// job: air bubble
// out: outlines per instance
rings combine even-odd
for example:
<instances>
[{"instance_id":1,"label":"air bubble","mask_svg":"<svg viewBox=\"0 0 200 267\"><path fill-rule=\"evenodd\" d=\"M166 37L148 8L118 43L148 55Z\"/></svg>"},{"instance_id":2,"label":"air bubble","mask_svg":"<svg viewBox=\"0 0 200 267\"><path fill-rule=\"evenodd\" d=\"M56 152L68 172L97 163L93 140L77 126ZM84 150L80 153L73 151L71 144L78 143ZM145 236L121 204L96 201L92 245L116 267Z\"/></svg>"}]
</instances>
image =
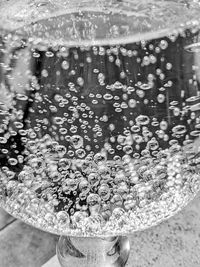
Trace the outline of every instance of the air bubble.
<instances>
[{"instance_id":1,"label":"air bubble","mask_svg":"<svg viewBox=\"0 0 200 267\"><path fill-rule=\"evenodd\" d=\"M83 149L79 149L76 151L76 155L80 158L84 158L86 154L86 151Z\"/></svg>"},{"instance_id":2,"label":"air bubble","mask_svg":"<svg viewBox=\"0 0 200 267\"><path fill-rule=\"evenodd\" d=\"M146 84L148 83L143 83L139 85L138 85L140 89L145 90L143 91L149 90L153 88L153 84L150 83Z\"/></svg>"},{"instance_id":3,"label":"air bubble","mask_svg":"<svg viewBox=\"0 0 200 267\"><path fill-rule=\"evenodd\" d=\"M65 60L64 60L61 65L61 66L64 70L68 70L69 68L69 62Z\"/></svg>"},{"instance_id":4,"label":"air bubble","mask_svg":"<svg viewBox=\"0 0 200 267\"><path fill-rule=\"evenodd\" d=\"M72 143L74 148L77 149L81 148L83 145L83 137L82 137L78 135L74 135L71 137L71 141Z\"/></svg>"},{"instance_id":5,"label":"air bubble","mask_svg":"<svg viewBox=\"0 0 200 267\"><path fill-rule=\"evenodd\" d=\"M163 103L165 100L165 95L161 94L160 93L157 97L157 101L160 103Z\"/></svg>"},{"instance_id":6,"label":"air bubble","mask_svg":"<svg viewBox=\"0 0 200 267\"><path fill-rule=\"evenodd\" d=\"M45 56L50 58L54 56L54 53L50 51L47 51L45 54Z\"/></svg>"},{"instance_id":7,"label":"air bubble","mask_svg":"<svg viewBox=\"0 0 200 267\"><path fill-rule=\"evenodd\" d=\"M200 130L194 130L196 131L192 131L191 130L190 135L195 137L200 136Z\"/></svg>"},{"instance_id":8,"label":"air bubble","mask_svg":"<svg viewBox=\"0 0 200 267\"><path fill-rule=\"evenodd\" d=\"M39 58L40 56L40 54L36 52L33 52L32 54L34 58Z\"/></svg>"},{"instance_id":9,"label":"air bubble","mask_svg":"<svg viewBox=\"0 0 200 267\"><path fill-rule=\"evenodd\" d=\"M133 150L132 146L128 145L126 145L127 146L124 146L123 150L126 154L130 154L134 151Z\"/></svg>"},{"instance_id":10,"label":"air bubble","mask_svg":"<svg viewBox=\"0 0 200 267\"><path fill-rule=\"evenodd\" d=\"M2 144L6 144L7 143L7 139L4 137L0 137L0 143Z\"/></svg>"},{"instance_id":11,"label":"air bubble","mask_svg":"<svg viewBox=\"0 0 200 267\"><path fill-rule=\"evenodd\" d=\"M14 166L18 164L18 160L14 158L10 158L9 157L8 162L11 166Z\"/></svg>"},{"instance_id":12,"label":"air bubble","mask_svg":"<svg viewBox=\"0 0 200 267\"><path fill-rule=\"evenodd\" d=\"M61 158L63 159L60 159L58 163L58 167L60 171L65 171L69 169L71 165L71 161L70 160L66 158Z\"/></svg>"},{"instance_id":13,"label":"air bubble","mask_svg":"<svg viewBox=\"0 0 200 267\"><path fill-rule=\"evenodd\" d=\"M105 163L107 159L107 157L105 153L98 153L94 155L94 162L98 164L103 163Z\"/></svg>"},{"instance_id":14,"label":"air bubble","mask_svg":"<svg viewBox=\"0 0 200 267\"><path fill-rule=\"evenodd\" d=\"M156 139L154 138L152 138L147 144L147 145L150 150L154 150L158 149L159 145Z\"/></svg>"},{"instance_id":15,"label":"air bubble","mask_svg":"<svg viewBox=\"0 0 200 267\"><path fill-rule=\"evenodd\" d=\"M117 81L113 84L114 89L118 89L118 90L123 88L123 84Z\"/></svg>"},{"instance_id":16,"label":"air bubble","mask_svg":"<svg viewBox=\"0 0 200 267\"><path fill-rule=\"evenodd\" d=\"M161 40L160 44L160 48L163 50L165 50L168 46L168 42L165 40Z\"/></svg>"},{"instance_id":17,"label":"air bubble","mask_svg":"<svg viewBox=\"0 0 200 267\"><path fill-rule=\"evenodd\" d=\"M14 121L14 126L15 124L16 128L20 129L24 127L23 123L21 122L16 121L15 123Z\"/></svg>"},{"instance_id":18,"label":"air bubble","mask_svg":"<svg viewBox=\"0 0 200 267\"><path fill-rule=\"evenodd\" d=\"M64 123L64 119L61 117L54 117L53 121L54 121L55 124L62 125Z\"/></svg>"},{"instance_id":19,"label":"air bubble","mask_svg":"<svg viewBox=\"0 0 200 267\"><path fill-rule=\"evenodd\" d=\"M148 116L144 115L139 115L136 119L136 123L139 125L145 125L149 124L150 120Z\"/></svg>"},{"instance_id":20,"label":"air bubble","mask_svg":"<svg viewBox=\"0 0 200 267\"><path fill-rule=\"evenodd\" d=\"M56 151L58 154L61 159L64 155L65 155L67 151L66 147L62 145L58 145L57 147L56 145Z\"/></svg>"},{"instance_id":21,"label":"air bubble","mask_svg":"<svg viewBox=\"0 0 200 267\"><path fill-rule=\"evenodd\" d=\"M64 211L59 211L56 215L59 225L64 226L67 228L69 226L70 220L68 213Z\"/></svg>"},{"instance_id":22,"label":"air bubble","mask_svg":"<svg viewBox=\"0 0 200 267\"><path fill-rule=\"evenodd\" d=\"M23 94L18 94L20 93L16 94L16 99L20 100L21 101L27 101L28 100L28 96Z\"/></svg>"},{"instance_id":23,"label":"air bubble","mask_svg":"<svg viewBox=\"0 0 200 267\"><path fill-rule=\"evenodd\" d=\"M173 133L176 133L174 134L180 135L185 134L187 130L186 131L186 126L184 125L178 125L172 128Z\"/></svg>"},{"instance_id":24,"label":"air bubble","mask_svg":"<svg viewBox=\"0 0 200 267\"><path fill-rule=\"evenodd\" d=\"M145 91L143 90L136 90L136 94L139 96L137 97L144 98L145 94Z\"/></svg>"},{"instance_id":25,"label":"air bubble","mask_svg":"<svg viewBox=\"0 0 200 267\"><path fill-rule=\"evenodd\" d=\"M100 195L101 200L106 201L110 198L111 192L111 191L108 185L107 184L103 184L99 187L98 191L99 197Z\"/></svg>"},{"instance_id":26,"label":"air bubble","mask_svg":"<svg viewBox=\"0 0 200 267\"><path fill-rule=\"evenodd\" d=\"M48 77L48 71L45 69L44 68L41 72L41 75L46 78Z\"/></svg>"},{"instance_id":27,"label":"air bubble","mask_svg":"<svg viewBox=\"0 0 200 267\"><path fill-rule=\"evenodd\" d=\"M91 172L88 176L88 181L92 187L96 187L99 183L100 181L100 177L98 173L96 172Z\"/></svg>"},{"instance_id":28,"label":"air bubble","mask_svg":"<svg viewBox=\"0 0 200 267\"><path fill-rule=\"evenodd\" d=\"M103 95L103 97L105 100L109 100L108 101L113 99L113 96L111 94L107 93L108 94Z\"/></svg>"}]
</instances>

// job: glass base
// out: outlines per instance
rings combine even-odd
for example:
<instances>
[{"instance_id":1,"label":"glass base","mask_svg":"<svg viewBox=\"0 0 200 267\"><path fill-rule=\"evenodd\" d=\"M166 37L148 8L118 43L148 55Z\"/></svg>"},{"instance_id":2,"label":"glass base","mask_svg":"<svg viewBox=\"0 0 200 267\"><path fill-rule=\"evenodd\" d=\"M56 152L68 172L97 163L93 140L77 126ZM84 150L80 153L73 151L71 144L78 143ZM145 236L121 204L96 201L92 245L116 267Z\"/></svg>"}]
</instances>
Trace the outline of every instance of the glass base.
<instances>
[{"instance_id":1,"label":"glass base","mask_svg":"<svg viewBox=\"0 0 200 267\"><path fill-rule=\"evenodd\" d=\"M59 239L56 250L58 259L62 267L107 267L121 267L126 265L129 256L130 250L130 245L129 241L127 237L123 237L97 238L93 238L81 237L83 238L75 237L69 237L61 236Z\"/></svg>"}]
</instances>

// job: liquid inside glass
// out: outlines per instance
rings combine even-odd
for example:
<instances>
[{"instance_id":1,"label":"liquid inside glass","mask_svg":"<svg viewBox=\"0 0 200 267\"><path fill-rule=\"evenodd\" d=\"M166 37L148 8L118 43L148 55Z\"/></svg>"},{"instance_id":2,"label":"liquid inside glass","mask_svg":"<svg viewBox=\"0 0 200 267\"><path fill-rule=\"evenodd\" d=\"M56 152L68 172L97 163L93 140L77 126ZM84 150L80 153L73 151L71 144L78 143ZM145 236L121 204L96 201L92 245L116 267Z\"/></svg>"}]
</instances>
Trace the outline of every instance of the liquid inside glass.
<instances>
[{"instance_id":1,"label":"liquid inside glass","mask_svg":"<svg viewBox=\"0 0 200 267\"><path fill-rule=\"evenodd\" d=\"M111 38L112 43L94 41L95 31L94 20L98 18L100 22L105 18L109 22L109 13L82 12L72 14L76 18L73 30L74 42L67 42L64 20L68 21L68 15L61 15L41 22L43 32L25 27L16 34L12 31L3 34L0 43L0 193L1 205L9 212L28 223L53 233L84 236L100 236L126 234L152 226L171 216L186 205L195 195L199 189L200 155L200 58L199 31L197 26L170 32L164 36L148 35L144 38L119 41ZM120 28L112 26L112 36L118 36ZM75 40L87 40L81 43Z\"/></svg>"}]
</instances>

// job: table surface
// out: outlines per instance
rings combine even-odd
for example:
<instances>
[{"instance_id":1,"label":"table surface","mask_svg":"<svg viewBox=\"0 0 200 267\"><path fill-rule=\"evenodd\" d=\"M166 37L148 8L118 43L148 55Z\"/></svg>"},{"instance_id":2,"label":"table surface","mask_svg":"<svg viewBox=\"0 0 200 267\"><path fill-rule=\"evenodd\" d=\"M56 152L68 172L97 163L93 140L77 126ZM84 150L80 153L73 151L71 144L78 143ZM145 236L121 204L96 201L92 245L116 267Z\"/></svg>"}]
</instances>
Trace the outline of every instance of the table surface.
<instances>
[{"instance_id":1,"label":"table surface","mask_svg":"<svg viewBox=\"0 0 200 267\"><path fill-rule=\"evenodd\" d=\"M160 267L164 265L166 267L200 267L200 193L184 210L183 210L172 218L151 229L136 233L130 237L131 245L131 255L128 264L129 267ZM55 245L58 237L54 235L41 231L15 219L2 210L0 210L0 267L40 267L49 261L55 254ZM48 264L48 267L58 267L53 264Z\"/></svg>"}]
</instances>

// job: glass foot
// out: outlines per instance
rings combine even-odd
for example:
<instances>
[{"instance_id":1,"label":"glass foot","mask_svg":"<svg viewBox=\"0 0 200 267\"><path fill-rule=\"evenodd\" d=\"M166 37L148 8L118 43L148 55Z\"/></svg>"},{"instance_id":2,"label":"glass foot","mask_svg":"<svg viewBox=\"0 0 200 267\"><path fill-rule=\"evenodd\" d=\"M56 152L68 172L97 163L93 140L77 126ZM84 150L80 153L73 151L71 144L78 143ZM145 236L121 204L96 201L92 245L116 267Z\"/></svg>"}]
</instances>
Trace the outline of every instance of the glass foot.
<instances>
[{"instance_id":1,"label":"glass foot","mask_svg":"<svg viewBox=\"0 0 200 267\"><path fill-rule=\"evenodd\" d=\"M127 237L123 237L99 238L91 238L67 237L61 236L58 242L56 250L57 250L57 256L60 263L62 267L107 267L121 267L126 265L129 256L130 250L130 245L129 241Z\"/></svg>"}]
</instances>

